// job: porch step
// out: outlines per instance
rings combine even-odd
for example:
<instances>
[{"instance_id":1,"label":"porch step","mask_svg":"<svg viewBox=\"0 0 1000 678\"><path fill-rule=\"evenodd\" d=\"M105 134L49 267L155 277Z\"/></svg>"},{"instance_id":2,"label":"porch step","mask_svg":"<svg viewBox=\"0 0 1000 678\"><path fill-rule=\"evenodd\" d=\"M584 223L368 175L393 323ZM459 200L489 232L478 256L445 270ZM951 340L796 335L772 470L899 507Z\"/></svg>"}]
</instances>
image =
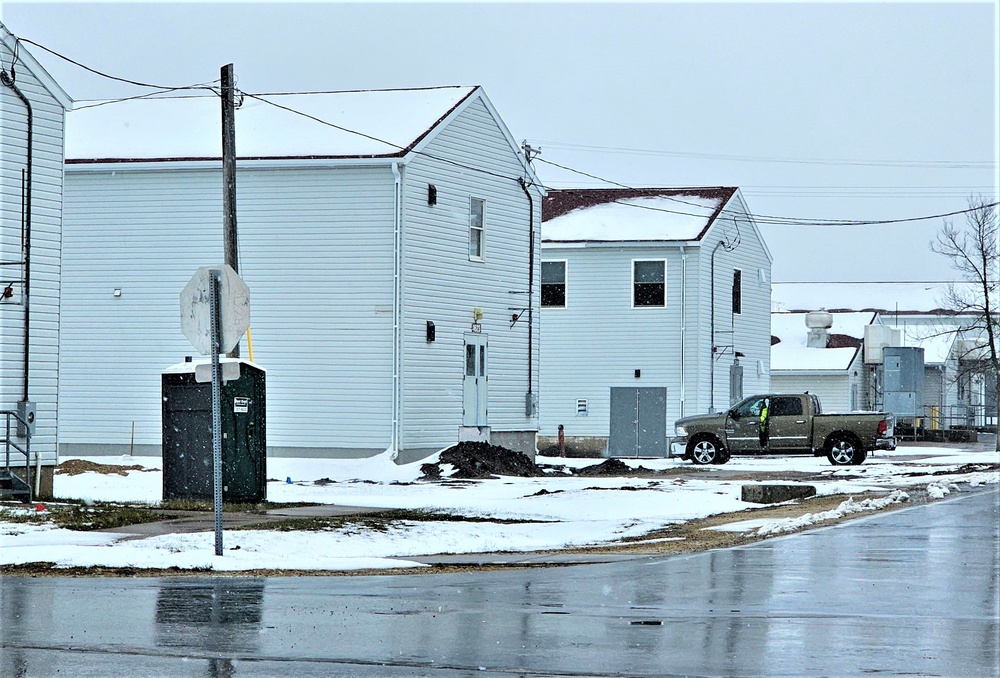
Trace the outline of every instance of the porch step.
<instances>
[{"instance_id":1,"label":"porch step","mask_svg":"<svg viewBox=\"0 0 1000 678\"><path fill-rule=\"evenodd\" d=\"M0 468L0 499L10 498L19 500L28 504L31 500L31 489L30 485L18 476L6 469Z\"/></svg>"}]
</instances>

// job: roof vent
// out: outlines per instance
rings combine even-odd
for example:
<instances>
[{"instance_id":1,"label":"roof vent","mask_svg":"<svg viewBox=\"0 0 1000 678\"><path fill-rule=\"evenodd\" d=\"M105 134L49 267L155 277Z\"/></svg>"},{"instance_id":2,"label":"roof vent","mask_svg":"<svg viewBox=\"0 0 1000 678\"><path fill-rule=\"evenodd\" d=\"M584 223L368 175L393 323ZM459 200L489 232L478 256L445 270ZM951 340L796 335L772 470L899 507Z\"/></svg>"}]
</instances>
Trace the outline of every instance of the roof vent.
<instances>
[{"instance_id":1,"label":"roof vent","mask_svg":"<svg viewBox=\"0 0 1000 678\"><path fill-rule=\"evenodd\" d=\"M829 340L829 330L833 324L833 315L821 308L819 311L807 313L805 317L805 323L809 331L808 335L807 346L813 348L827 348Z\"/></svg>"}]
</instances>

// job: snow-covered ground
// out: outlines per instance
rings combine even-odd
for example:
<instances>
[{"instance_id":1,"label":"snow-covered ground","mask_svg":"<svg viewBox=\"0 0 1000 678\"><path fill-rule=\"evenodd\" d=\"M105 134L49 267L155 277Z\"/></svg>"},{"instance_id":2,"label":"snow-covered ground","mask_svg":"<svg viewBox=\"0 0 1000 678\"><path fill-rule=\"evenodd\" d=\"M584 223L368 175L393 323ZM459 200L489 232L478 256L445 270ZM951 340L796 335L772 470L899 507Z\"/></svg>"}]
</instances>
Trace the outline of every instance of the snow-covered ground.
<instances>
[{"instance_id":1,"label":"snow-covered ground","mask_svg":"<svg viewBox=\"0 0 1000 678\"><path fill-rule=\"evenodd\" d=\"M720 479L719 467L700 467L697 472L659 478L584 477L503 478L459 483L417 482L422 462L399 466L383 455L363 460L268 459L268 501L432 510L494 519L498 522L405 522L383 532L347 527L322 531L281 532L264 530L224 532L224 556L214 556L214 533L177 534L125 540L123 534L71 531L44 524L5 521L17 511L37 512L39 507L0 506L0 565L52 561L60 567L87 566L154 568L204 568L216 571L260 569L345 570L423 566L409 558L428 554L548 550L609 543L625 537L638 537L666 525L759 506L741 501L741 488L748 481ZM871 511L907 499L908 491L922 490L932 499L940 499L963 485L977 486L1000 483L1000 471L987 471L950 475L930 475L937 471L954 470L965 464L1000 463L997 453L948 448L902 447L892 452L880 452L858 467L834 468L823 458L801 457L733 458L724 470L774 474L771 483L795 472L822 474L821 481L811 480L819 495L881 493L880 498L845 502L832 511L779 520L742 520L740 515L720 528L761 535L779 534L843 515ZM64 499L158 503L161 495L161 459L149 457L91 457L95 463L145 467L122 475L93 473L55 475L55 494ZM689 462L671 459L645 459L626 462L655 471L691 467ZM581 468L602 460L537 457L537 463ZM504 523L503 518L532 522ZM335 482L314 484L324 478Z\"/></svg>"}]
</instances>

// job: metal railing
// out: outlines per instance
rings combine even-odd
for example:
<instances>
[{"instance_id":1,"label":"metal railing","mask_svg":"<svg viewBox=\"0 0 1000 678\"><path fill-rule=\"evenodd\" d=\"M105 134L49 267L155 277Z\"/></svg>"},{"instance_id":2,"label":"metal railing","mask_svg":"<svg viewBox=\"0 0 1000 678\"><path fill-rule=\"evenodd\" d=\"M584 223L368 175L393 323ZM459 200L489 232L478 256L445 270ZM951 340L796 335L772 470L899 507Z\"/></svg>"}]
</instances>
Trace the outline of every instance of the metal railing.
<instances>
[{"instance_id":1,"label":"metal railing","mask_svg":"<svg viewBox=\"0 0 1000 678\"><path fill-rule=\"evenodd\" d=\"M5 434L2 442L4 451L4 472L3 477L9 479L13 487L20 488L19 494L27 493L27 500L31 502L32 492L32 482L30 450L30 436L28 423L20 417L18 413L13 411L0 411L0 416L5 416ZM12 453L23 455L25 460L24 466L25 474L23 480L11 471L11 459ZM23 447L12 439L12 422L14 427L20 426L21 430L26 432Z\"/></svg>"},{"instance_id":2,"label":"metal railing","mask_svg":"<svg viewBox=\"0 0 1000 678\"><path fill-rule=\"evenodd\" d=\"M951 405L949 406L935 406L925 407L923 414L919 419L919 425L928 430L967 429L982 431L990 430L995 431L997 427L997 411L995 406L973 405Z\"/></svg>"}]
</instances>

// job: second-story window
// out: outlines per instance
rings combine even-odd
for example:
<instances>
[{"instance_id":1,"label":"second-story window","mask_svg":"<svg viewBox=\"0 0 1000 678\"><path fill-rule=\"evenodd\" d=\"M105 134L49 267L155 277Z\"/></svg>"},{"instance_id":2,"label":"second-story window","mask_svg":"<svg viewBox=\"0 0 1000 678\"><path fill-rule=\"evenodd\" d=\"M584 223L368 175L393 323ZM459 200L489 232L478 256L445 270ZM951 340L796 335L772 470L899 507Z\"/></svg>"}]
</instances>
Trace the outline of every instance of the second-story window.
<instances>
[{"instance_id":1,"label":"second-story window","mask_svg":"<svg viewBox=\"0 0 1000 678\"><path fill-rule=\"evenodd\" d=\"M651 261L633 261L633 307L665 307L665 260L653 260Z\"/></svg>"},{"instance_id":2,"label":"second-story window","mask_svg":"<svg viewBox=\"0 0 1000 678\"><path fill-rule=\"evenodd\" d=\"M566 307L566 261L542 261L541 266L541 306L546 307Z\"/></svg>"},{"instance_id":3,"label":"second-story window","mask_svg":"<svg viewBox=\"0 0 1000 678\"><path fill-rule=\"evenodd\" d=\"M742 314L742 271L739 269L734 269L732 292L732 310L733 314Z\"/></svg>"},{"instance_id":4,"label":"second-story window","mask_svg":"<svg viewBox=\"0 0 1000 678\"><path fill-rule=\"evenodd\" d=\"M477 198L471 198L470 211L469 252L470 259L481 261L485 258L484 248L485 242L485 200Z\"/></svg>"}]
</instances>

